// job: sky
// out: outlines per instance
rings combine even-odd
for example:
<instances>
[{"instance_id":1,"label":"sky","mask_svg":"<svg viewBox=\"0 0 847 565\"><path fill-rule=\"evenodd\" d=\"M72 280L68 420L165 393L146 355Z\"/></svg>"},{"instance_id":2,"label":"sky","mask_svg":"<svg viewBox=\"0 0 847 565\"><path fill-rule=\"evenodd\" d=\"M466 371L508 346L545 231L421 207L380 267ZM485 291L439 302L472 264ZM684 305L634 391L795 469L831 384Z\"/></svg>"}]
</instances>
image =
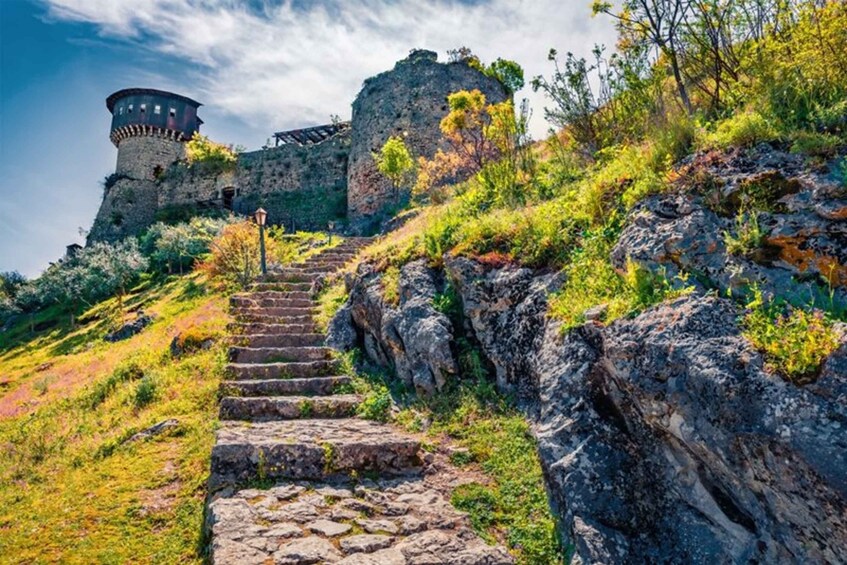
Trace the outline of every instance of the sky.
<instances>
[{"instance_id":1,"label":"sky","mask_svg":"<svg viewBox=\"0 0 847 565\"><path fill-rule=\"evenodd\" d=\"M552 72L547 57L550 47L588 57L594 43L613 45L615 33L609 20L591 17L589 0L0 0L0 271L16 270L32 278L63 254L66 244L84 242L84 230L90 228L102 198L102 179L115 170L116 150L108 139L110 119L104 100L111 92L132 86L171 90L201 101L202 132L214 140L255 149L265 144L273 132L329 122L332 114L349 120L352 103L364 79L390 68L413 48L431 49L444 61L448 49L468 45L485 63L501 57L521 63L527 78ZM529 98L533 113L531 128L536 138L543 137L549 126L543 120L544 97L527 87L516 98Z\"/></svg>"}]
</instances>

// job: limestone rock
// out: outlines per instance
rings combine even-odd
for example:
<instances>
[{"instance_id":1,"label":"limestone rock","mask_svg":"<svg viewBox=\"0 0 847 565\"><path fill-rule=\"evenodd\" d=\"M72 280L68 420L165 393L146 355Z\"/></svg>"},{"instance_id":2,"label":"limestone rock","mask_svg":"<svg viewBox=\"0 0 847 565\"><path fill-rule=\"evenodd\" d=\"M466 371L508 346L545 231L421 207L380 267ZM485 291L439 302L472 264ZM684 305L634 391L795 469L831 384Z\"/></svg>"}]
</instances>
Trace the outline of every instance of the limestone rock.
<instances>
[{"instance_id":1,"label":"limestone rock","mask_svg":"<svg viewBox=\"0 0 847 565\"><path fill-rule=\"evenodd\" d=\"M764 373L762 359L741 336L737 324L738 312L730 301L692 296L651 309L633 320L619 321L605 329L587 325L562 338L555 324L548 327L538 359L540 402L538 433L542 463L548 475L550 490L576 543L577 553L584 562L837 562L847 560L847 454L840 446L847 405L823 379L814 393Z\"/></svg>"},{"instance_id":2,"label":"limestone rock","mask_svg":"<svg viewBox=\"0 0 847 565\"><path fill-rule=\"evenodd\" d=\"M154 321L152 317L141 312L137 316L134 320L127 322L120 328L106 335L103 339L109 342L115 342L127 339L139 333Z\"/></svg>"},{"instance_id":3,"label":"limestone rock","mask_svg":"<svg viewBox=\"0 0 847 565\"><path fill-rule=\"evenodd\" d=\"M387 548L391 545L393 538L385 535L367 534L359 534L346 537L341 539L339 543L343 551L347 553L371 553L378 550Z\"/></svg>"},{"instance_id":4,"label":"limestone rock","mask_svg":"<svg viewBox=\"0 0 847 565\"><path fill-rule=\"evenodd\" d=\"M333 563L338 561L343 557L334 546L328 541L322 538L314 536L304 538L292 541L282 546L274 555L274 562L280 565L308 565L318 563Z\"/></svg>"},{"instance_id":5,"label":"limestone rock","mask_svg":"<svg viewBox=\"0 0 847 565\"><path fill-rule=\"evenodd\" d=\"M353 321L363 332L365 349L371 359L381 365L394 367L398 376L402 381L422 394L430 395L444 386L449 376L459 370L451 349L453 335L451 321L433 307L433 300L443 285L436 272L422 260L409 263L403 267L400 274L400 295L399 304L396 308L386 304L382 297L380 276L367 270L361 272L351 291L351 310Z\"/></svg>"},{"instance_id":6,"label":"limestone rock","mask_svg":"<svg viewBox=\"0 0 847 565\"><path fill-rule=\"evenodd\" d=\"M327 330L327 334L325 342L326 346L341 352L347 351L353 348L356 344L358 337L351 313L351 307L348 302L337 312L330 322Z\"/></svg>"}]
</instances>

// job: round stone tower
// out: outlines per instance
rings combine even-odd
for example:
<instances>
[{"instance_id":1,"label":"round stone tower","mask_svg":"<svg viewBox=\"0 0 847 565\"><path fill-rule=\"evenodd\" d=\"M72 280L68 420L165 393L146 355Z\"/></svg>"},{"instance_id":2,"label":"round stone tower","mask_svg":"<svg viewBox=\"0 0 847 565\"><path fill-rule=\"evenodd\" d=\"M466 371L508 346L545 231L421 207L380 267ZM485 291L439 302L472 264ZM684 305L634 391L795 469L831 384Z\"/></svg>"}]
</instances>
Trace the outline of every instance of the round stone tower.
<instances>
[{"instance_id":1,"label":"round stone tower","mask_svg":"<svg viewBox=\"0 0 847 565\"><path fill-rule=\"evenodd\" d=\"M463 63L439 63L435 52L424 50L413 50L407 58L396 63L393 69L366 80L352 107L352 139L348 170L348 214L355 231L370 232L377 226L385 214L408 198L408 193L396 195L390 183L378 172L373 156L391 136L402 136L415 157L431 158L439 147L445 149L440 129L440 121L448 112L447 96L455 91L479 89L491 104L507 100L507 93L498 81Z\"/></svg>"},{"instance_id":2,"label":"round stone tower","mask_svg":"<svg viewBox=\"0 0 847 565\"><path fill-rule=\"evenodd\" d=\"M136 235L154 223L159 205L157 177L174 162L185 156L184 142L190 139L202 123L197 114L200 103L181 95L165 91L142 88L130 88L115 92L106 99L107 108L112 115L110 138L118 149L116 172L105 180L103 200L87 241L113 241L129 235Z\"/></svg>"},{"instance_id":3,"label":"round stone tower","mask_svg":"<svg viewBox=\"0 0 847 565\"><path fill-rule=\"evenodd\" d=\"M158 172L183 156L183 142L191 138L203 121L196 115L200 103L179 94L152 89L132 88L117 91L106 99L107 108L112 114L110 138L118 149L116 174L128 176L135 179L154 179Z\"/></svg>"}]
</instances>

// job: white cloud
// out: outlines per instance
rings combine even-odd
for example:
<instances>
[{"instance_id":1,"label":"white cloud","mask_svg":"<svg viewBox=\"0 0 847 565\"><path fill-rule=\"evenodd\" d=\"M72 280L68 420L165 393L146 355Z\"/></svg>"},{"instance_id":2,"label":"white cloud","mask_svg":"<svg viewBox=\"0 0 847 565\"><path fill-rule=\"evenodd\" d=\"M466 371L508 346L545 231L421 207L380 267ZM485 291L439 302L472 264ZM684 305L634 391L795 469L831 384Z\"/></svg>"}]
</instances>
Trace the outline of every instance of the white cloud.
<instances>
[{"instance_id":1,"label":"white cloud","mask_svg":"<svg viewBox=\"0 0 847 565\"><path fill-rule=\"evenodd\" d=\"M442 59L446 50L467 44L486 62L501 57L516 60L525 68L527 79L551 71L545 56L550 47L587 56L594 42L613 43L614 33L608 20L590 18L589 0L492 0L470 4L451 1L394 0L389 2L340 0L300 4L263 2L260 10L238 0L44 0L53 18L95 24L101 36L135 43L142 48L191 64L189 74L180 85L169 79L162 86L200 98L211 110L241 117L246 123L269 131L323 123L333 114L349 117L350 105L365 78L388 69L412 48L421 47L438 51ZM547 129L542 119L544 99L527 88L520 95L529 97L535 112L532 129L537 136Z\"/></svg>"}]
</instances>

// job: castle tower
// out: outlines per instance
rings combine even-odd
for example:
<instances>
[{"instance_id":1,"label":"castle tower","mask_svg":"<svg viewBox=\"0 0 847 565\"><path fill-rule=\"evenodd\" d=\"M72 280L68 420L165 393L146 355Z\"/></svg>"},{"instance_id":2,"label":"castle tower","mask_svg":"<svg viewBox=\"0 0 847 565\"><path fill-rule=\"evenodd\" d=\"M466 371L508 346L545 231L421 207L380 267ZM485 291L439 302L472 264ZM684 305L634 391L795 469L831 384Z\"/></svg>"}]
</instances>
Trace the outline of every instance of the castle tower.
<instances>
[{"instance_id":1,"label":"castle tower","mask_svg":"<svg viewBox=\"0 0 847 565\"><path fill-rule=\"evenodd\" d=\"M200 103L179 94L151 89L131 88L118 91L108 97L106 101L107 108L112 114L110 138L118 149L116 173L136 179L154 179L159 167L164 168L183 156L183 142L191 138L203 122L197 115Z\"/></svg>"},{"instance_id":2,"label":"castle tower","mask_svg":"<svg viewBox=\"0 0 847 565\"><path fill-rule=\"evenodd\" d=\"M408 197L408 193L396 195L393 187L377 170L373 156L391 136L402 136L413 155L432 158L438 148L447 149L442 139L439 122L448 113L447 96L455 91L479 89L491 104L505 101L508 96L502 85L495 79L487 76L463 62L451 63L439 63L435 52L424 50L413 50L407 58L398 62L393 69L366 80L352 107L352 142L348 168L348 214L355 230L366 232L373 231L385 212L403 203Z\"/></svg>"},{"instance_id":3,"label":"castle tower","mask_svg":"<svg viewBox=\"0 0 847 565\"><path fill-rule=\"evenodd\" d=\"M103 200L88 238L89 242L106 240L111 241L140 233L154 222L159 204L157 178L174 162L184 157L184 142L190 139L203 122L197 114L200 103L181 95L165 91L141 88L130 88L115 92L106 99L106 107L112 115L110 138L118 149L116 170L105 182Z\"/></svg>"}]
</instances>

